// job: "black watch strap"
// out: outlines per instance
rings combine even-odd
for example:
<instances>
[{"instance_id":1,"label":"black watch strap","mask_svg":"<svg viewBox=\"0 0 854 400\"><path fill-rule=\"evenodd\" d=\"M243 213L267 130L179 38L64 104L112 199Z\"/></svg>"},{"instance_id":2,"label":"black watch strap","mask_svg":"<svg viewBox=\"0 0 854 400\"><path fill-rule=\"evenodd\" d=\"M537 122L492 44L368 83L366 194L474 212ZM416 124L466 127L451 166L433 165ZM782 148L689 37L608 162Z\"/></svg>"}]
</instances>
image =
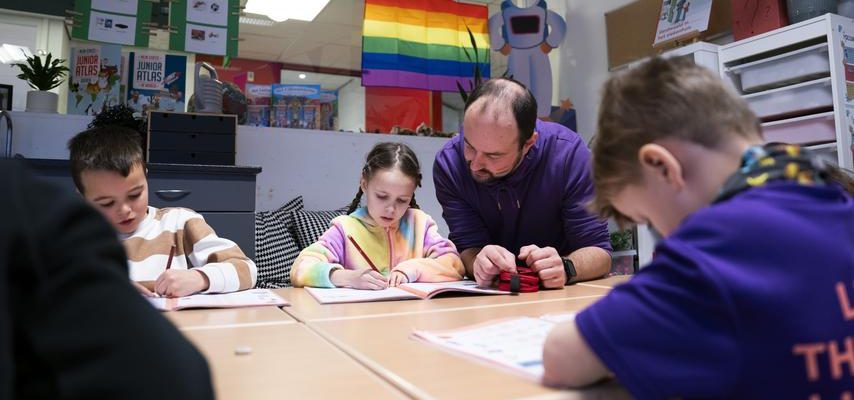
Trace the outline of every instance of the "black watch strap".
<instances>
[{"instance_id":1,"label":"black watch strap","mask_svg":"<svg viewBox=\"0 0 854 400\"><path fill-rule=\"evenodd\" d=\"M566 277L566 281L565 284L568 284L573 277L577 276L577 272L574 264L572 260L567 257L562 257L563 265Z\"/></svg>"}]
</instances>

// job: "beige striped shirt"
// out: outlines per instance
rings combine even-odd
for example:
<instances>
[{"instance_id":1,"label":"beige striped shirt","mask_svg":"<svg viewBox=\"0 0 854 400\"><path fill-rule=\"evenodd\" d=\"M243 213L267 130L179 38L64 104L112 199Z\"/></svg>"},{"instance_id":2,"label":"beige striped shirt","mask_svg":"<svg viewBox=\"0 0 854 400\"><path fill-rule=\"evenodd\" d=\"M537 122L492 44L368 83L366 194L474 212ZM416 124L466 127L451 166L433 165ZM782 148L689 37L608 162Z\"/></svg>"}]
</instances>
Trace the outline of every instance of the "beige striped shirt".
<instances>
[{"instance_id":1,"label":"beige striped shirt","mask_svg":"<svg viewBox=\"0 0 854 400\"><path fill-rule=\"evenodd\" d=\"M148 207L148 214L133 234L120 235L129 259L130 278L135 281L154 281L165 271L171 248L177 246L170 268L181 269L195 268L208 278L210 285L206 293L218 293L239 291L254 287L257 279L257 267L232 240L218 237L200 214L185 208L162 208Z\"/></svg>"}]
</instances>

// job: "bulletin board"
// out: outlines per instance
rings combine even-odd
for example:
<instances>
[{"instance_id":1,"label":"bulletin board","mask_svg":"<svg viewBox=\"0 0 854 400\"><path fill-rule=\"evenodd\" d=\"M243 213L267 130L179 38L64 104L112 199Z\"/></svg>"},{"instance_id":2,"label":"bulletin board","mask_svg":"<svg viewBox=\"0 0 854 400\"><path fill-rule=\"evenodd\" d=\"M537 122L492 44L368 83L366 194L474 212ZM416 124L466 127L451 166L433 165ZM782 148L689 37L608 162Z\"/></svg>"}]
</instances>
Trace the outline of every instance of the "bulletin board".
<instances>
[{"instance_id":1,"label":"bulletin board","mask_svg":"<svg viewBox=\"0 0 854 400\"><path fill-rule=\"evenodd\" d=\"M654 40L657 24L662 8L663 0L637 0L623 7L614 10L605 14L608 51L609 70L647 56L655 55L659 50L652 47ZM699 39L703 40L712 37L716 37L731 32L732 21L731 0L714 0L708 30L700 34Z\"/></svg>"}]
</instances>

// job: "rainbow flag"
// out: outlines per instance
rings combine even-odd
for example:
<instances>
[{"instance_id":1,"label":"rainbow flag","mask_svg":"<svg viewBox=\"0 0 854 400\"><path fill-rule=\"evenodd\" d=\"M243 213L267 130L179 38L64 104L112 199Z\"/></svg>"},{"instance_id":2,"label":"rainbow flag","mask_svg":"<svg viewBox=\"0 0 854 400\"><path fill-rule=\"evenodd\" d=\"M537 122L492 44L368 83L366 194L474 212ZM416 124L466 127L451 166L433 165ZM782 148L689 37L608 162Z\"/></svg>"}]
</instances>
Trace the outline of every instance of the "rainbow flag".
<instances>
[{"instance_id":1,"label":"rainbow flag","mask_svg":"<svg viewBox=\"0 0 854 400\"><path fill-rule=\"evenodd\" d=\"M365 13L363 29L362 86L404 87L440 91L457 91L457 80L467 91L473 78L475 54L466 27L473 33L478 48L477 61L483 79L488 79L490 70L489 59L488 12L486 6L458 3L452 0L365 0ZM465 48L472 60L465 55Z\"/></svg>"}]
</instances>

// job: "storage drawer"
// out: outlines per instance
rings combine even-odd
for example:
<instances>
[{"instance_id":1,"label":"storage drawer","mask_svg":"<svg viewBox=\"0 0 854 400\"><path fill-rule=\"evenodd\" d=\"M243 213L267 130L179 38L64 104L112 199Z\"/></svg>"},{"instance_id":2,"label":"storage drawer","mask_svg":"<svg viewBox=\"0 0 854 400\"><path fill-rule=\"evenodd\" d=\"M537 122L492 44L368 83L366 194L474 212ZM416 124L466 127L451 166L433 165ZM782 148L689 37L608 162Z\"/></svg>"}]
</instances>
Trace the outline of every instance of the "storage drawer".
<instances>
[{"instance_id":1,"label":"storage drawer","mask_svg":"<svg viewBox=\"0 0 854 400\"><path fill-rule=\"evenodd\" d=\"M235 136L231 135L179 132L157 131L151 131L149 139L149 150L172 150L191 149L195 151L203 152L235 153Z\"/></svg>"},{"instance_id":2,"label":"storage drawer","mask_svg":"<svg viewBox=\"0 0 854 400\"><path fill-rule=\"evenodd\" d=\"M747 93L774 88L824 77L830 76L830 65L829 61L827 43L822 43L783 54L740 65L729 67L730 71L740 76L741 91Z\"/></svg>"},{"instance_id":3,"label":"storage drawer","mask_svg":"<svg viewBox=\"0 0 854 400\"><path fill-rule=\"evenodd\" d=\"M248 257L254 261L255 257L255 221L253 212L238 213L234 212L203 212L202 214L209 225L214 229L218 236L234 241L244 252Z\"/></svg>"},{"instance_id":4,"label":"storage drawer","mask_svg":"<svg viewBox=\"0 0 854 400\"><path fill-rule=\"evenodd\" d=\"M254 212L255 200L255 176L219 175L200 173L196 174L188 172L179 173L154 170L149 172L149 203L156 207L185 207L200 212L223 211L239 211Z\"/></svg>"},{"instance_id":5,"label":"storage drawer","mask_svg":"<svg viewBox=\"0 0 854 400\"><path fill-rule=\"evenodd\" d=\"M210 152L186 150L149 150L149 157L148 162L153 163L167 163L190 164L225 165L234 165L235 161L235 153Z\"/></svg>"},{"instance_id":6,"label":"storage drawer","mask_svg":"<svg viewBox=\"0 0 854 400\"><path fill-rule=\"evenodd\" d=\"M778 121L762 124L762 128L764 139L769 142L780 142L802 144L818 143L835 141L836 137L834 116L832 112L815 115L786 120Z\"/></svg>"},{"instance_id":7,"label":"storage drawer","mask_svg":"<svg viewBox=\"0 0 854 400\"><path fill-rule=\"evenodd\" d=\"M792 117L822 111L832 110L833 106L832 88L830 78L825 78L813 81L743 96L757 116L764 119L772 119L776 117Z\"/></svg>"},{"instance_id":8,"label":"storage drawer","mask_svg":"<svg viewBox=\"0 0 854 400\"><path fill-rule=\"evenodd\" d=\"M182 113L152 112L149 115L149 131L164 131L179 132L202 133L217 133L234 135L236 131L236 116L232 115L208 114Z\"/></svg>"}]
</instances>

